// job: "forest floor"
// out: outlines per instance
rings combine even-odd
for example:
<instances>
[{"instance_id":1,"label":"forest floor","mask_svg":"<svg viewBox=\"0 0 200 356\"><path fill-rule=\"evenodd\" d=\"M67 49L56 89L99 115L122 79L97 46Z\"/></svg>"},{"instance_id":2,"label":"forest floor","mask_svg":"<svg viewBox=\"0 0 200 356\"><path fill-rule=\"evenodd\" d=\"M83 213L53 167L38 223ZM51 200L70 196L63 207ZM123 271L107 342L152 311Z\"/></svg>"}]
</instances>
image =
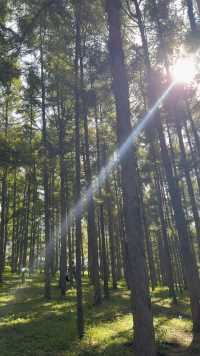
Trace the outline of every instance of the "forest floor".
<instances>
[{"instance_id":1,"label":"forest floor","mask_svg":"<svg viewBox=\"0 0 200 356\"><path fill-rule=\"evenodd\" d=\"M21 284L19 277L8 274L5 277L5 285L0 288L0 356L91 356L96 355L133 356L132 333L132 317L130 312L129 293L122 282L117 291L111 292L109 301L104 301L101 307L93 307L92 302L92 289L88 285L87 280L84 280L84 307L86 323L86 334L82 341L78 340L76 333L76 310L75 289L68 290L65 301L60 298L56 280L52 289L52 301L46 302L43 297L43 284L42 275L38 275L31 279L27 279L25 284ZM191 342L191 325L190 312L187 295L180 297L178 306L172 306L168 297L166 289L156 289L152 296L155 321L156 336L158 347L158 355L178 356L189 355L200 356L200 349L187 349Z\"/></svg>"}]
</instances>

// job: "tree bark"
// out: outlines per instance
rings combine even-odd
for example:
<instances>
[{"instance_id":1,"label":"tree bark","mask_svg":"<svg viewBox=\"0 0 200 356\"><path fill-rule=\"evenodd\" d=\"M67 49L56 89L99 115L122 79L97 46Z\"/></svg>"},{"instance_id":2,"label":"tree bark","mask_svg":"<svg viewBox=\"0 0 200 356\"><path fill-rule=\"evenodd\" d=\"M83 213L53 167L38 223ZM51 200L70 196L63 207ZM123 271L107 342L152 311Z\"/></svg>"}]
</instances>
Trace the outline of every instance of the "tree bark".
<instances>
[{"instance_id":1,"label":"tree bark","mask_svg":"<svg viewBox=\"0 0 200 356\"><path fill-rule=\"evenodd\" d=\"M46 110L46 92L45 83L44 62L42 33L41 29L40 38L40 50L41 72L41 77L42 99L41 103L42 117L42 140L44 151L43 174L44 198L44 212L45 218L44 216L45 224L45 280L44 295L46 299L51 299L51 247L50 224L50 220L49 197L49 178L48 155L48 150L47 133Z\"/></svg>"},{"instance_id":2,"label":"tree bark","mask_svg":"<svg viewBox=\"0 0 200 356\"><path fill-rule=\"evenodd\" d=\"M67 213L66 190L66 164L64 155L65 155L64 149L65 137L65 126L64 119L63 114L64 116L63 110L58 106L58 114L59 136L59 153L60 175L60 192L61 226L61 244L60 267L60 281L61 297L65 296L66 288L67 261Z\"/></svg>"},{"instance_id":3,"label":"tree bark","mask_svg":"<svg viewBox=\"0 0 200 356\"><path fill-rule=\"evenodd\" d=\"M136 355L141 356L155 356L156 354L152 312L150 299L149 295L147 271L143 244L142 239L142 231L139 210L139 201L136 186L136 169L134 159L135 153L133 147L130 147L126 155L121 162L122 189L123 193L125 224L127 238L130 274L131 294L134 315L135 335L135 343ZM107 0L106 3L108 17L109 35L109 48L111 65L113 80L113 88L116 102L117 118L117 131L119 148L126 140L132 132L130 120L129 95L128 80L124 62L124 55L122 47L122 42L120 16L120 10L121 2L114 0Z\"/></svg>"},{"instance_id":4,"label":"tree bark","mask_svg":"<svg viewBox=\"0 0 200 356\"><path fill-rule=\"evenodd\" d=\"M193 4L193 0L186 0L187 9L189 21L190 23L191 31L194 33L196 33L197 30L197 26L195 17ZM198 1L197 2L198 4Z\"/></svg>"},{"instance_id":5,"label":"tree bark","mask_svg":"<svg viewBox=\"0 0 200 356\"><path fill-rule=\"evenodd\" d=\"M76 36L75 41L75 156L76 178L76 199L79 203L81 196L81 186L80 181L81 177L80 160L80 91L80 81L79 64L81 52L80 50L81 42L81 30L80 28L81 24L81 20L82 0L76 0L75 5ZM79 212L75 212L76 238L76 281L77 303L77 325L79 337L82 338L84 334L84 322L82 297L82 288L81 259L82 233L81 222L81 218L82 212L78 211Z\"/></svg>"},{"instance_id":6,"label":"tree bark","mask_svg":"<svg viewBox=\"0 0 200 356\"><path fill-rule=\"evenodd\" d=\"M0 283L4 282L3 281L3 274L5 262L4 259L5 255L4 254L4 249L6 236L6 223L7 199L7 169L4 169L3 174L2 180L1 199L1 215L0 234Z\"/></svg>"}]
</instances>

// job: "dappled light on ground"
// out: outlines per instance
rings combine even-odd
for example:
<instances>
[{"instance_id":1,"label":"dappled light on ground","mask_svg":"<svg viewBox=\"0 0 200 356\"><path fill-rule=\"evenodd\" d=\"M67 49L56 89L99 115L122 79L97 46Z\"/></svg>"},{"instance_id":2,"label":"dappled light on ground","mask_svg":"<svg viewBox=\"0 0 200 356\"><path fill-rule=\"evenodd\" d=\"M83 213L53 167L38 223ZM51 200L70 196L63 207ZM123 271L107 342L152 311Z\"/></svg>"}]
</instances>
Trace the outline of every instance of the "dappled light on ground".
<instances>
[{"instance_id":1,"label":"dappled light on ground","mask_svg":"<svg viewBox=\"0 0 200 356\"><path fill-rule=\"evenodd\" d=\"M56 280L53 286L53 295L52 300L47 302L43 299L42 276L35 276L33 281L29 280L25 285L21 285L19 281L11 291L9 282L1 295L0 326L0 346L2 356L70 356L111 355L122 356L134 355L132 341L132 316L130 312L129 293L122 282L117 291L111 293L111 301L104 301L103 305L96 307L90 305L92 290L84 279L84 299L86 314L86 334L82 341L78 340L76 332L76 322L75 289L68 290L65 300L60 299ZM172 355L176 354L185 355L186 349L191 344L191 332L192 326L187 296L181 297L179 305L175 307L171 305L165 289L159 288L152 295L157 344L161 355ZM199 355L198 351L192 355Z\"/></svg>"}]
</instances>

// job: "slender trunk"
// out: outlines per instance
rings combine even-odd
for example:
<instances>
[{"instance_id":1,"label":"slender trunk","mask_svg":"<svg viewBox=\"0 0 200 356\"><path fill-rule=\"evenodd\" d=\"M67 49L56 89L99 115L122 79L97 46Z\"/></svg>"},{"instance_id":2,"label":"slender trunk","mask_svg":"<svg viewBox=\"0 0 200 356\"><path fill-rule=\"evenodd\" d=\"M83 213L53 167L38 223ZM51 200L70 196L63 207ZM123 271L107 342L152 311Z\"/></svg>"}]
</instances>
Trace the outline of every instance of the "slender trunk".
<instances>
[{"instance_id":1,"label":"slender trunk","mask_svg":"<svg viewBox=\"0 0 200 356\"><path fill-rule=\"evenodd\" d=\"M192 209L195 225L197 236L197 240L200 248L200 220L194 191L190 174L187 160L186 156L185 147L181 130L180 121L178 121L182 118L177 114L176 126L179 142L181 153L181 161L185 176L189 195L191 203Z\"/></svg>"},{"instance_id":2,"label":"slender trunk","mask_svg":"<svg viewBox=\"0 0 200 356\"><path fill-rule=\"evenodd\" d=\"M99 189L99 197L101 201L99 215L100 228L102 247L102 263L103 271L104 291L104 296L105 298L109 298L109 289L108 285L109 279L109 268L107 250L106 245L105 228L104 209L104 205L102 191L101 186ZM95 101L95 116L96 136L97 155L97 159L98 175L100 171L103 164L104 164L103 159L101 159L101 150L99 134L98 120L97 113L97 104Z\"/></svg>"},{"instance_id":3,"label":"slender trunk","mask_svg":"<svg viewBox=\"0 0 200 356\"><path fill-rule=\"evenodd\" d=\"M200 16L200 0L196 0L197 5L199 14L199 18Z\"/></svg>"},{"instance_id":4,"label":"slender trunk","mask_svg":"<svg viewBox=\"0 0 200 356\"><path fill-rule=\"evenodd\" d=\"M94 304L101 304L101 289L100 285L99 266L98 260L99 260L98 252L98 248L97 231L95 219L95 206L93 194L91 193L88 198L87 206L88 220L88 240L90 252L91 265L92 271L92 282L94 286ZM83 103L84 110L83 114L84 124L85 146L86 170L86 179L88 189L91 185L92 181L92 177L90 159L89 135L88 132L88 118L85 105Z\"/></svg>"},{"instance_id":5,"label":"slender trunk","mask_svg":"<svg viewBox=\"0 0 200 356\"><path fill-rule=\"evenodd\" d=\"M76 0L75 5L76 5L75 12L76 21L75 58L75 154L76 176L76 197L77 203L80 199L81 195L81 186L80 181L81 177L80 158L80 95L79 91L80 83L79 62L80 60L81 32L80 25L81 27L81 20L82 0ZM76 280L77 302L77 324L79 337L82 338L84 334L84 324L82 294L82 285L81 262L81 255L82 237L81 218L82 212L78 211L75 216L76 234Z\"/></svg>"},{"instance_id":6,"label":"slender trunk","mask_svg":"<svg viewBox=\"0 0 200 356\"><path fill-rule=\"evenodd\" d=\"M117 289L117 278L116 253L116 244L114 232L113 226L114 228L114 223L113 219L111 194L107 188L107 193L106 200L108 216L108 225L109 237L110 247L111 265L112 283L112 287L113 289Z\"/></svg>"},{"instance_id":7,"label":"slender trunk","mask_svg":"<svg viewBox=\"0 0 200 356\"><path fill-rule=\"evenodd\" d=\"M198 158L196 156L195 152L191 139L190 133L188 127L187 118L185 118L184 122L184 126L187 138L188 144L190 149L191 157L191 161L192 161L195 174L198 187L198 191L200 195L200 171L198 165Z\"/></svg>"},{"instance_id":8,"label":"slender trunk","mask_svg":"<svg viewBox=\"0 0 200 356\"><path fill-rule=\"evenodd\" d=\"M50 203L51 209L51 226L50 230L51 232L52 250L51 263L51 267L52 275L55 275L56 271L56 230L55 211L55 192L56 188L55 186L56 176L55 172L56 168L56 160L53 159L51 163L52 163L51 168L51 199Z\"/></svg>"},{"instance_id":9,"label":"slender trunk","mask_svg":"<svg viewBox=\"0 0 200 356\"><path fill-rule=\"evenodd\" d=\"M194 255L192 251L191 244L188 234L186 222L181 200L181 196L179 188L175 181L173 174L170 160L161 123L159 123L158 129L160 141L162 156L169 188L170 195L174 211L175 217L176 227L179 235L180 243L180 247L183 260L184 275L185 275L190 297L192 314L193 324L193 330L194 338L199 337L200 333L200 306L199 302L200 298L199 277Z\"/></svg>"},{"instance_id":10,"label":"slender trunk","mask_svg":"<svg viewBox=\"0 0 200 356\"><path fill-rule=\"evenodd\" d=\"M188 234L186 221L182 204L180 190L173 173L172 167L167 147L164 133L160 118L158 112L156 119L156 124L157 130L159 137L161 149L162 159L164 164L165 172L169 188L169 191L173 207L175 217L176 227L179 235L181 252L182 256L184 270L184 274L186 278L190 296L192 313L193 321L193 326L194 336L199 335L200 331L200 310L199 299L200 295L199 280L198 272L194 256L192 252L191 245ZM149 92L150 106L156 101L156 97L153 97L155 92L155 88L150 65L149 63L146 67L147 67L148 75L150 79L149 86ZM155 21L156 23L159 35L159 40L161 44L161 48L165 51L165 47L159 20L157 14L157 6L156 1L152 0L152 3L154 10ZM167 68L167 59L165 55L165 62ZM146 41L144 47L148 49ZM145 49L144 51L145 55L146 53Z\"/></svg>"},{"instance_id":11,"label":"slender trunk","mask_svg":"<svg viewBox=\"0 0 200 356\"><path fill-rule=\"evenodd\" d=\"M109 241L110 250L111 264L112 284L113 289L117 289L117 279L116 258L117 258L116 251L116 245L114 232L113 225L113 217L112 208L111 193L108 180L107 179L105 184L106 196L106 206L108 214L108 221ZM99 168L99 172L101 166L105 166L106 164L106 148L105 139L100 148L100 145L99 132L97 118L97 114L96 117L96 127L97 147L98 157L100 157L100 153L102 153L102 164L100 164L100 159L98 159L99 165L98 163ZM102 122L102 118L101 116L101 120Z\"/></svg>"},{"instance_id":12,"label":"slender trunk","mask_svg":"<svg viewBox=\"0 0 200 356\"><path fill-rule=\"evenodd\" d=\"M140 201L141 211L141 215L143 223L143 228L146 245L147 253L149 268L151 284L152 290L154 290L156 286L157 283L156 278L156 274L154 260L151 240L147 225L145 210L144 201L143 192L140 174L138 165L137 168L138 182L138 186Z\"/></svg>"},{"instance_id":13,"label":"slender trunk","mask_svg":"<svg viewBox=\"0 0 200 356\"><path fill-rule=\"evenodd\" d=\"M40 35L41 45L40 44L41 77L42 99L41 105L42 115L42 138L44 150L43 174L44 198L44 212L45 218L44 216L45 224L45 282L44 295L46 299L51 299L51 250L50 227L50 218L49 195L49 178L48 155L47 129L46 112L46 94L45 81L44 64L43 45L42 32Z\"/></svg>"},{"instance_id":14,"label":"slender trunk","mask_svg":"<svg viewBox=\"0 0 200 356\"><path fill-rule=\"evenodd\" d=\"M158 172L156 152L155 145L153 141L154 137L155 137L155 133L153 129L149 129L146 134L150 142L150 150L151 158L154 163L154 167L156 187L159 206L159 213L162 230L162 233L164 241L165 260L166 260L167 277L169 285L169 291L172 298L176 304L176 298L174 289L173 272L172 266L167 234L166 226L163 212L161 192L160 191L160 185L159 181ZM139 5L138 0L133 0L135 6L138 23L139 28L143 46L144 55L144 59L146 70L149 88L148 95L149 105L151 106L154 101L151 96L152 96L151 90L150 90L152 78L151 67L149 56L148 45L143 22L142 15Z\"/></svg>"},{"instance_id":15,"label":"slender trunk","mask_svg":"<svg viewBox=\"0 0 200 356\"><path fill-rule=\"evenodd\" d=\"M161 226L163 242L164 248L163 246L164 254L164 258L166 274L166 281L169 288L169 294L175 304L177 304L176 293L175 294L174 283L173 268L169 245L169 240L165 218L163 208L162 195L159 176L158 169L156 164L156 160L154 159L155 184L158 202L158 209Z\"/></svg>"},{"instance_id":16,"label":"slender trunk","mask_svg":"<svg viewBox=\"0 0 200 356\"><path fill-rule=\"evenodd\" d=\"M56 236L55 241L55 272L57 272L60 264L59 257L60 253L58 252L60 252L59 248L60 234L60 218L59 209L57 209L56 213L55 222L56 226L55 231Z\"/></svg>"},{"instance_id":17,"label":"slender trunk","mask_svg":"<svg viewBox=\"0 0 200 356\"><path fill-rule=\"evenodd\" d=\"M35 269L35 250L37 231L37 223L36 219L37 213L37 189L36 170L35 164L34 162L33 175L33 186L32 205L32 218L31 222L30 241L30 248L29 267L30 273L33 273Z\"/></svg>"},{"instance_id":18,"label":"slender trunk","mask_svg":"<svg viewBox=\"0 0 200 356\"><path fill-rule=\"evenodd\" d=\"M200 296L200 282L195 257L192 250L191 243L188 233L187 229L187 225L181 200L181 195L179 187L174 178L170 160L165 140L165 138L162 126L160 119L156 121L158 123L157 127L159 135L160 143L164 166L169 188L169 192L170 194L175 216L176 226L178 233L180 242L180 246L182 257L184 273L190 297L191 309L192 313L193 329L193 341L200 343L200 302L199 304ZM162 29L158 18L157 5L155 0L152 0L152 4L154 9L155 21L157 26L158 34L158 38L160 45L164 52L165 64L167 70L168 67L168 61L165 43L163 36Z\"/></svg>"},{"instance_id":19,"label":"slender trunk","mask_svg":"<svg viewBox=\"0 0 200 356\"><path fill-rule=\"evenodd\" d=\"M14 175L13 193L13 208L12 229L12 246L11 263L11 268L13 273L17 271L15 271L16 262L15 264L16 258L16 218L16 204L17 186L17 172L15 168Z\"/></svg>"},{"instance_id":20,"label":"slender trunk","mask_svg":"<svg viewBox=\"0 0 200 356\"><path fill-rule=\"evenodd\" d=\"M187 9L189 21L190 23L191 31L194 33L196 33L197 29L197 26L195 17L193 4L193 0L186 0Z\"/></svg>"},{"instance_id":21,"label":"slender trunk","mask_svg":"<svg viewBox=\"0 0 200 356\"><path fill-rule=\"evenodd\" d=\"M2 182L2 191L1 198L2 196L1 205L1 215L0 234L0 283L4 282L3 281L3 275L5 262L4 259L5 255L4 254L4 249L6 236L6 220L7 200L7 169L4 169L3 173Z\"/></svg>"},{"instance_id":22,"label":"slender trunk","mask_svg":"<svg viewBox=\"0 0 200 356\"><path fill-rule=\"evenodd\" d=\"M29 225L30 207L31 189L30 175L30 171L28 171L26 176L27 186L27 190L25 195L24 208L25 209L24 216L24 225L23 244L23 249L22 266L25 267L26 267L27 263L27 252L28 248L29 230Z\"/></svg>"},{"instance_id":23,"label":"slender trunk","mask_svg":"<svg viewBox=\"0 0 200 356\"><path fill-rule=\"evenodd\" d=\"M58 109L59 115L58 121L59 119L59 147L60 151L59 155L60 171L60 193L61 215L61 245L60 268L60 280L61 296L65 296L66 288L67 261L67 252L66 248L67 248L66 244L67 234L67 214L66 191L66 165L64 155L64 149L65 131L65 127L64 118L60 116L64 114L59 111L61 111L59 107Z\"/></svg>"}]
</instances>

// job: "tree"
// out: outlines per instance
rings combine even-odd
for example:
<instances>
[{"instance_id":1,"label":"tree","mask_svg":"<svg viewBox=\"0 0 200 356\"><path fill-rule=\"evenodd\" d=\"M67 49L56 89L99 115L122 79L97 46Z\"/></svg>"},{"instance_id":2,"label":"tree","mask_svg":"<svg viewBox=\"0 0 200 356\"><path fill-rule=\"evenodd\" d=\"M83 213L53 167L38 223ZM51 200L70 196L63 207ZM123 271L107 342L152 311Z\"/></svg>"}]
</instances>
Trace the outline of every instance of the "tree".
<instances>
[{"instance_id":1,"label":"tree","mask_svg":"<svg viewBox=\"0 0 200 356\"><path fill-rule=\"evenodd\" d=\"M121 161L121 165L122 187L124 204L125 218L125 226L127 235L129 264L131 278L130 282L131 286L132 301L134 316L136 355L156 355L152 313L148 289L146 264L143 245L140 236L142 235L137 188L135 163L134 158L134 149L131 147ZM109 47L112 73L113 77L113 88L116 101L117 125L117 131L119 147L124 144L131 133L130 113L129 104L129 96L128 81L124 61L124 55L122 47L122 43L120 19L120 1L107 0L106 7L108 15L109 35Z\"/></svg>"},{"instance_id":2,"label":"tree","mask_svg":"<svg viewBox=\"0 0 200 356\"><path fill-rule=\"evenodd\" d=\"M80 69L79 64L81 53L80 54L81 35L80 30L81 22L81 12L82 4L80 5L77 0L75 4L75 24L76 28L75 47L75 105L75 142L76 164L76 200L79 204L81 191L80 180L81 179L80 172L80 94L79 90L80 86ZM75 211L76 237L76 279L77 301L77 322L79 337L82 338L84 334L84 321L83 316L82 293L82 287L81 264L81 248L82 242L81 219L82 211L77 210L79 211Z\"/></svg>"}]
</instances>

